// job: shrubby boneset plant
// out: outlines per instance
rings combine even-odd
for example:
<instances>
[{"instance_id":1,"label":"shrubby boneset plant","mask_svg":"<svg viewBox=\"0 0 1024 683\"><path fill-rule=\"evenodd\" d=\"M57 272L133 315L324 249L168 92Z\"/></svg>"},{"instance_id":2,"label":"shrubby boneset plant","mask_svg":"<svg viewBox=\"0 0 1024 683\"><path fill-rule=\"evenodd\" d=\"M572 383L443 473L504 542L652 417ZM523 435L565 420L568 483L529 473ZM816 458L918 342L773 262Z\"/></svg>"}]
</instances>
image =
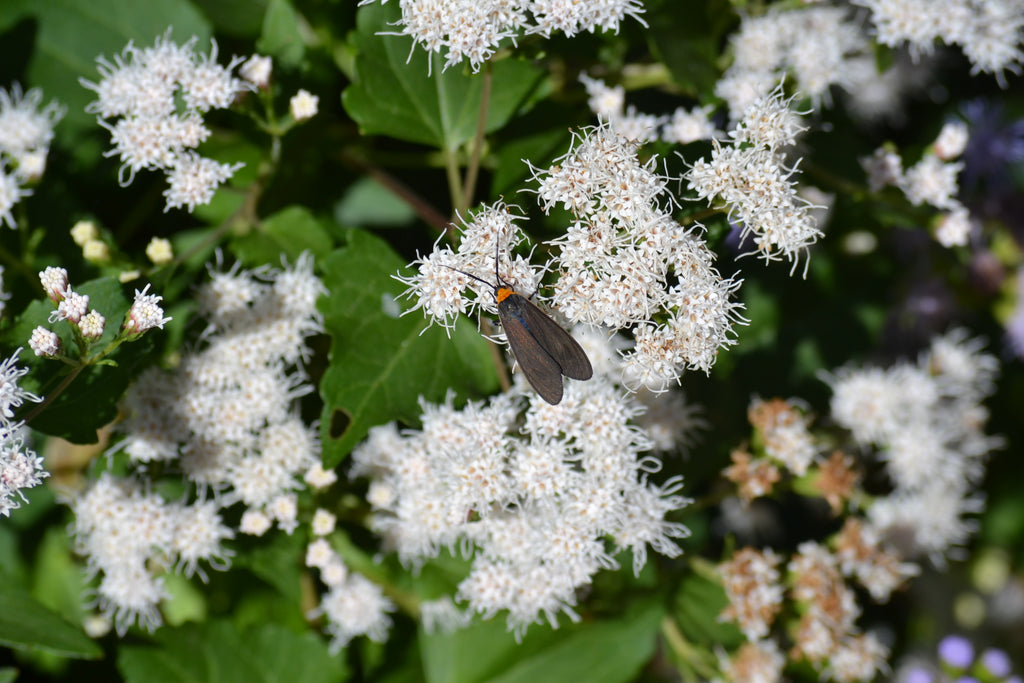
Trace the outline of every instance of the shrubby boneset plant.
<instances>
[{"instance_id":1,"label":"shrubby boneset plant","mask_svg":"<svg viewBox=\"0 0 1024 683\"><path fill-rule=\"evenodd\" d=\"M1024 248L1013 208L1024 161L1024 128L1010 90L1024 62L1022 0L703 3L701 7L624 0L364 1L336 12L303 3L273 2L260 23L182 10L175 25L148 36L157 9L134 3L115 27L105 25L37 60L0 97L0 377L0 543L18 556L4 560L5 594L27 628L4 630L27 669L75 680L151 680L171 666L198 681L244 663L248 676L476 681L519 676L557 680L598 670L606 680L714 681L1014 680L1007 625L1020 623L1021 572L1009 552L1021 536L1005 511L1020 485L1017 456ZM560 402L544 401L523 378L522 363L559 361L540 344L505 354L511 334L533 334L528 316L504 331L497 317L505 286L527 298L580 343L594 370L590 380L566 379ZM40 37L70 30L66 16L28 8ZM934 595L971 590L986 597L948 611ZM957 634L935 643L930 623L956 624Z\"/></svg>"}]
</instances>

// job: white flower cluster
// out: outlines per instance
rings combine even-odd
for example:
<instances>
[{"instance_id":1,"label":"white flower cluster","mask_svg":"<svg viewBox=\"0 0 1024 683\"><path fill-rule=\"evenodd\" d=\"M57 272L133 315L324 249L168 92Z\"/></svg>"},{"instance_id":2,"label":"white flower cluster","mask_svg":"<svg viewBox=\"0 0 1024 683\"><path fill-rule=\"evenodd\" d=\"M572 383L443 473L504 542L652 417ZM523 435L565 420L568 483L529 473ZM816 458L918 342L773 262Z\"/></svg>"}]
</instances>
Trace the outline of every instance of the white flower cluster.
<instances>
[{"instance_id":1,"label":"white flower cluster","mask_svg":"<svg viewBox=\"0 0 1024 683\"><path fill-rule=\"evenodd\" d=\"M492 281L495 275L527 296L535 292L543 274L542 269L534 267L521 256L512 257L513 250L526 240L516 223L521 218L513 213L500 201L489 207L482 207L468 220L462 219L461 240L457 250L438 244L431 253L414 261L417 272L413 276L395 278L409 286L405 296L416 298L412 310L422 309L431 321L451 329L460 314L470 314L478 308L494 314L497 310L493 289L501 283ZM467 288L473 292L473 298L468 298L464 292Z\"/></svg>"},{"instance_id":2,"label":"white flower cluster","mask_svg":"<svg viewBox=\"0 0 1024 683\"><path fill-rule=\"evenodd\" d=\"M822 234L810 209L812 205L798 195L792 178L797 169L785 167L783 149L793 144L801 130L799 115L789 108L793 98L785 98L780 85L767 96L757 98L743 113L742 117L729 134L731 142L724 144L715 139L710 161L699 159L686 174L689 188L696 191L698 197L710 202L718 200L728 207L730 220L740 223L743 241L754 234L755 253L767 261L786 259L793 263L791 272L795 271L801 255L805 255Z\"/></svg>"},{"instance_id":3,"label":"white flower cluster","mask_svg":"<svg viewBox=\"0 0 1024 683\"><path fill-rule=\"evenodd\" d=\"M76 340L80 345L79 351L84 354L87 345L100 339L105 331L106 319L99 311L89 306L90 296L75 292L70 284L66 269L58 267L48 267L39 273L41 283L48 297L57 307L50 315L48 320L50 324L66 321L77 330ZM127 340L136 339L150 329L162 327L172 319L163 315L164 311L159 304L163 297L148 293L150 284L142 290L136 290L133 303L125 317L120 332ZM62 351L60 338L56 333L42 326L38 326L33 331L28 345L38 357L59 357Z\"/></svg>"},{"instance_id":4,"label":"white flower cluster","mask_svg":"<svg viewBox=\"0 0 1024 683\"><path fill-rule=\"evenodd\" d=\"M673 478L659 487L647 482L647 474L660 469L660 462L648 453L647 435L629 422L641 410L603 377L598 376L586 383L569 383L562 403L552 406L533 395L523 415L524 399L520 393L504 393L485 404L471 402L457 411L450 400L444 405L423 405L423 430L401 434L394 424L373 429L368 439L353 452L353 474L371 477L368 499L375 510L371 523L404 563L418 566L443 551L469 553L474 560L469 574L459 586L456 598L487 619L506 609L508 624L518 635L544 617L555 627L560 611L575 619L576 592L601 569L616 568L614 555L627 548L632 552L634 572L646 563L648 546L671 558L682 552L674 540L688 536L685 526L665 520L667 514L689 503L677 494L682 482Z\"/></svg>"},{"instance_id":5,"label":"white flower cluster","mask_svg":"<svg viewBox=\"0 0 1024 683\"><path fill-rule=\"evenodd\" d=\"M97 98L86 110L97 115L99 123L110 131L114 148L106 154L121 159L120 183L129 185L139 169L162 170L167 174L169 186L163 193L166 200L165 210L187 206L190 212L198 205L209 203L217 187L231 177L243 164L223 164L201 156L194 150L212 134L203 121L203 115L212 109L222 109L230 106L238 94L255 89L254 85L232 75L232 70L244 60L235 56L226 67L217 63L217 46L215 42L209 55L197 55L195 51L196 37L179 46L170 40L170 30L151 47L139 48L130 43L112 62L101 57L97 60L102 78L97 84L83 79L80 84L96 93Z\"/></svg>"},{"instance_id":6,"label":"white flower cluster","mask_svg":"<svg viewBox=\"0 0 1024 683\"><path fill-rule=\"evenodd\" d=\"M409 35L429 53L445 51L445 69L468 59L474 72L493 55L502 41L520 34L540 34L548 38L557 31L571 37L584 31L593 33L598 29L617 32L620 24L627 15L641 22L642 4L637 0L603 0L599 2L580 2L576 0L399 0L402 16L398 23L402 34ZM360 0L360 5L369 4L375 0Z\"/></svg>"},{"instance_id":7,"label":"white flower cluster","mask_svg":"<svg viewBox=\"0 0 1024 683\"><path fill-rule=\"evenodd\" d=\"M302 370L291 368L302 358L304 338L322 328L315 302L324 289L312 271L312 259L303 255L292 268L217 272L199 294L200 311L209 319L204 349L185 356L174 373L150 368L129 388L124 401L125 418L116 428L125 436L113 450L126 454L140 481L152 462L174 462L199 492L197 501L188 505L167 503L138 484L105 476L73 500L79 544L93 572L102 572L100 606L122 631L136 621L149 628L159 624L158 602L164 595L151 558L170 557L188 574L197 569L198 560L213 561L225 569L227 553L220 549L220 541L235 533L223 524L220 509L240 501L248 508L240 530L252 534L259 526L259 519L273 518L289 534L298 524L295 490L303 486L299 477L312 472L317 484L331 481L319 467L317 437L293 412L294 399L313 390ZM103 514L109 507L124 514ZM186 534L182 524L195 526ZM91 519L90 510L104 519ZM197 546L181 547L187 541Z\"/></svg>"},{"instance_id":8,"label":"white flower cluster","mask_svg":"<svg viewBox=\"0 0 1024 683\"><path fill-rule=\"evenodd\" d=\"M328 588L319 605L306 615L311 620L325 617L327 622L325 629L331 636L330 650L336 653L355 637L364 635L377 642L386 640L391 624L389 614L397 608L384 594L380 587L359 574L350 572L341 557L331 547L327 540L321 537L308 546L306 560L307 566L318 569L321 580Z\"/></svg>"},{"instance_id":9,"label":"white flower cluster","mask_svg":"<svg viewBox=\"0 0 1024 683\"><path fill-rule=\"evenodd\" d=\"M303 355L304 338L321 330L320 316L314 303L324 289L312 271L312 259L306 254L290 268L275 270L213 272L199 294L200 311L209 321L203 349L185 356L173 374L157 369L147 371L129 390L124 403L128 415L118 428L126 437L117 447L137 463L178 460L187 478L224 496L225 504L239 499L251 510L280 511L279 523L290 532L295 519L287 514L288 503L277 499L300 486L297 478L317 462L318 439L292 411L294 400L312 390L305 373L296 365Z\"/></svg>"},{"instance_id":10,"label":"white flower cluster","mask_svg":"<svg viewBox=\"0 0 1024 683\"><path fill-rule=\"evenodd\" d=\"M795 88L810 98L816 108L823 102L828 103L830 86L852 87L860 71L856 64L868 51L869 42L857 24L847 18L847 10L841 7L815 6L786 11L772 10L761 16L744 18L737 33L730 38L734 61L716 85L715 93L727 102L734 117L747 109L759 98L763 98L789 73L795 80Z\"/></svg>"},{"instance_id":11,"label":"white flower cluster","mask_svg":"<svg viewBox=\"0 0 1024 683\"><path fill-rule=\"evenodd\" d=\"M958 121L946 123L939 135L920 160L904 172L902 158L892 146L879 147L872 156L860 160L867 175L870 189L876 192L890 185L899 188L914 206L926 204L942 210L934 230L936 240L945 247L967 246L973 222L967 209L956 197L958 190L958 176L963 167L963 162L952 161L961 155L966 147L969 133L965 123Z\"/></svg>"},{"instance_id":12,"label":"white flower cluster","mask_svg":"<svg viewBox=\"0 0 1024 683\"><path fill-rule=\"evenodd\" d=\"M40 109L43 94L40 89L32 89L23 94L19 84L14 84L9 90L0 87L0 224L5 223L12 228L17 225L11 210L22 198L32 193L24 185L40 180L45 170L46 159L54 128L64 114L64 108L55 101Z\"/></svg>"},{"instance_id":13,"label":"white flower cluster","mask_svg":"<svg viewBox=\"0 0 1024 683\"><path fill-rule=\"evenodd\" d=\"M981 401L993 392L999 361L981 352L982 342L968 339L965 330L955 330L934 340L928 352L922 355L916 364L904 363L885 369L844 368L827 378L833 390L831 409L833 420L850 430L855 441L864 447L876 447L895 490L890 495L876 500L867 511L872 528L899 549L901 556L911 558L926 553L936 563L955 546L962 545L976 527L963 515L981 511L982 501L972 495L984 472L983 462L988 453L1002 443L1000 439L986 435L983 430L989 414Z\"/></svg>"},{"instance_id":14,"label":"white flower cluster","mask_svg":"<svg viewBox=\"0 0 1024 683\"><path fill-rule=\"evenodd\" d=\"M554 286L553 307L572 322L618 329L634 328L635 348L625 353L625 367L612 373L631 386L663 391L688 368L709 371L719 348L735 343L731 335L741 305L729 299L740 283L722 278L713 265L713 255L695 229L682 228L659 203L669 180L654 173L655 158L642 167L636 159L637 143L627 140L604 124L575 137L571 150L546 171L534 171L540 205L547 211L559 204L573 213L575 222L564 237L550 243L560 251L551 264L560 276ZM492 313L496 310L491 275L496 257L499 280L510 283L522 294L535 292L545 269L534 268L523 257L510 255L524 239L515 223L518 218L501 202L478 211L470 222L464 221L459 249L438 246L429 255L416 259L417 274L399 279L409 286L407 293L431 320L450 328L457 316L478 307ZM471 299L464 294L467 287L474 293Z\"/></svg>"},{"instance_id":15,"label":"white flower cluster","mask_svg":"<svg viewBox=\"0 0 1024 683\"><path fill-rule=\"evenodd\" d=\"M564 236L551 243L560 249L552 264L560 276L554 286L553 305L571 321L616 329L632 328L636 346L625 356L625 383L658 391L677 381L686 368L709 371L720 348L733 344L732 327L740 318L737 311L742 305L729 299L741 283L723 278L713 266L714 256L700 237L701 226L686 229L672 218L670 207L660 206L669 179L655 173L656 157L643 166L637 161L637 145L603 124L576 135L570 151L545 170L534 170L539 203L546 212L559 206L571 212L574 220Z\"/></svg>"},{"instance_id":16,"label":"white flower cluster","mask_svg":"<svg viewBox=\"0 0 1024 683\"><path fill-rule=\"evenodd\" d=\"M624 101L625 93L621 86L609 87L601 80L581 73L580 80L584 85L589 96L588 104L592 112L603 121L607 121L616 132L629 140L644 143L659 139L670 143L685 144L699 140L711 139L721 134L710 119L714 107L710 105L688 109L678 107L668 118L640 113L631 105L627 108Z\"/></svg>"},{"instance_id":17,"label":"white flower cluster","mask_svg":"<svg viewBox=\"0 0 1024 683\"><path fill-rule=\"evenodd\" d=\"M215 502L201 501L190 505L166 502L158 494L146 491L143 485L135 479L115 477L106 473L71 502L75 517L72 528L76 551L86 557L90 576L102 575L97 591L97 605L105 618L113 622L116 630L122 637L135 622L151 631L163 621L158 608L160 601L168 596L163 579L153 568L174 566L188 576L196 572L204 576L197 562L206 561L216 568L226 568L231 551L223 547L223 542L234 536L233 530L224 525Z\"/></svg>"},{"instance_id":18,"label":"white flower cluster","mask_svg":"<svg viewBox=\"0 0 1024 683\"><path fill-rule=\"evenodd\" d=\"M13 409L22 406L25 401L40 402L42 398L20 387L17 381L29 371L16 365L21 349L19 348L8 358L0 362L0 516L10 516L11 511L18 508L26 501L23 490L37 486L49 474L44 468L42 458L24 444L24 422L15 418Z\"/></svg>"},{"instance_id":19,"label":"white flower cluster","mask_svg":"<svg viewBox=\"0 0 1024 683\"><path fill-rule=\"evenodd\" d=\"M891 47L907 44L913 56L931 54L937 39L951 45L959 45L973 66L972 73L992 73L1005 88L1005 71L1019 74L1024 57L1021 47L1024 39L1024 2L1020 0L945 0L941 3L930 0L854 0L854 3L866 7L871 11L878 42Z\"/></svg>"}]
</instances>

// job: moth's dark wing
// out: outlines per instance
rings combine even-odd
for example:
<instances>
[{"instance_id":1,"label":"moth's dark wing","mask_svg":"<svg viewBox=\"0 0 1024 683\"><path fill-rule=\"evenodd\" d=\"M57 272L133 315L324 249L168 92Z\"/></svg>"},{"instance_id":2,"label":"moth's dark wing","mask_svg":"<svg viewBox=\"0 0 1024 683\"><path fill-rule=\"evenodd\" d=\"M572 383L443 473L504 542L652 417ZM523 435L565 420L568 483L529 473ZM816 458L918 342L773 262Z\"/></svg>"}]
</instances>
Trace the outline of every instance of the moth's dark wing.
<instances>
[{"instance_id":1,"label":"moth's dark wing","mask_svg":"<svg viewBox=\"0 0 1024 683\"><path fill-rule=\"evenodd\" d=\"M500 320L512 351L519 365L530 384L545 401L554 405L561 401L563 393L562 369L555 359L549 354L525 325L526 320L523 315L525 299L518 295L513 294L500 303L498 309Z\"/></svg>"},{"instance_id":2,"label":"moth's dark wing","mask_svg":"<svg viewBox=\"0 0 1024 683\"><path fill-rule=\"evenodd\" d=\"M587 380L592 377L593 371L590 361L583 349L569 333L531 302L523 298L523 303L520 307L522 317L530 332L540 345L558 365L562 374L572 379Z\"/></svg>"}]
</instances>

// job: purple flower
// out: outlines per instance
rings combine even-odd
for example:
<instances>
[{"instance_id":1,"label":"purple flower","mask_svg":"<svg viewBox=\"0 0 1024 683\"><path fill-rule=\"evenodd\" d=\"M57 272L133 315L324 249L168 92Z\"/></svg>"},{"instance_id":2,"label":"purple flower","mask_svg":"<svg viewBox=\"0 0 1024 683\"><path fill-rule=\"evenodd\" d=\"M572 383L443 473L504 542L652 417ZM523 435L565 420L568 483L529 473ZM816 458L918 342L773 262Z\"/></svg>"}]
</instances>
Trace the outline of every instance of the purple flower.
<instances>
[{"instance_id":1,"label":"purple flower","mask_svg":"<svg viewBox=\"0 0 1024 683\"><path fill-rule=\"evenodd\" d=\"M991 674L996 677L1001 678L1008 676L1011 672L1011 663L1007 653L1001 650L993 648L989 648L982 653L980 659L982 666Z\"/></svg>"},{"instance_id":2,"label":"purple flower","mask_svg":"<svg viewBox=\"0 0 1024 683\"><path fill-rule=\"evenodd\" d=\"M934 683L935 679L933 673L924 668L915 667L904 672L903 676L900 680L900 683Z\"/></svg>"},{"instance_id":3,"label":"purple flower","mask_svg":"<svg viewBox=\"0 0 1024 683\"><path fill-rule=\"evenodd\" d=\"M998 219L1011 230L1018 242L1024 244L1024 200L1014 186L1015 173L1011 166L1024 162L1024 118L1006 124L1002 105L979 99L966 104L962 111L968 123L970 137L963 155L964 168L960 177L961 197L970 209L972 217Z\"/></svg>"},{"instance_id":4,"label":"purple flower","mask_svg":"<svg viewBox=\"0 0 1024 683\"><path fill-rule=\"evenodd\" d=\"M1005 324L1008 345L1013 352L1019 357L1024 358L1024 269L1017 271L1017 303L1013 312Z\"/></svg>"},{"instance_id":5,"label":"purple flower","mask_svg":"<svg viewBox=\"0 0 1024 683\"><path fill-rule=\"evenodd\" d=\"M961 669L965 669L972 663L974 656L973 646L967 639L960 636L951 635L944 638L940 642L938 648L939 657L943 663L955 668Z\"/></svg>"},{"instance_id":6,"label":"purple flower","mask_svg":"<svg viewBox=\"0 0 1024 683\"><path fill-rule=\"evenodd\" d=\"M965 166L961 176L962 186L973 189L979 182L985 182L990 191L1001 192L1011 188L1005 166L1024 160L1024 118L1008 124L1004 123L1004 111L1001 103L978 99L965 104L962 111L968 123L970 137L963 156Z\"/></svg>"}]
</instances>

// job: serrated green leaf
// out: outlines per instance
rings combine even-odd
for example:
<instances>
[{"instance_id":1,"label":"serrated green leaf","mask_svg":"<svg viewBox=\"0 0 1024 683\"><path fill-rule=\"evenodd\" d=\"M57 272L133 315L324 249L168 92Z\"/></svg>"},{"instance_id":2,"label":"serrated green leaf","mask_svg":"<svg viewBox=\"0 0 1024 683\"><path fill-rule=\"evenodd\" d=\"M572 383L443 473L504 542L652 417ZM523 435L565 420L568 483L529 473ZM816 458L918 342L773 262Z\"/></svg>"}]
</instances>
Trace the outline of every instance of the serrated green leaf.
<instances>
[{"instance_id":1,"label":"serrated green leaf","mask_svg":"<svg viewBox=\"0 0 1024 683\"><path fill-rule=\"evenodd\" d=\"M40 432L61 437L78 444L95 443L97 430L112 421L117 414L117 404L131 380L137 375L136 367L153 350L153 336L161 334L161 330L152 330L139 340L122 344L112 354L117 366L95 365L81 371L61 394L30 422L30 426ZM74 287L76 292L89 296L89 307L100 312L106 319L105 332L94 348L101 348L116 337L131 303L122 284L112 278L101 278ZM57 333L65 349L74 348L68 322L49 323L47 319L53 308L50 301L37 301L31 303L4 337L3 342L10 347L25 346L35 326L42 326ZM45 397L64 380L67 366L55 360L37 357L30 352L23 352L18 363L31 369L21 383L24 388Z\"/></svg>"},{"instance_id":2,"label":"serrated green leaf","mask_svg":"<svg viewBox=\"0 0 1024 683\"><path fill-rule=\"evenodd\" d=\"M365 134L384 134L394 138L430 145L441 149L454 150L475 135L481 100L482 75L469 73L463 64L446 70L435 55L430 66L425 52L418 46L410 52L410 38L403 36L381 35L399 16L396 4L379 5L375 3L359 9L355 38L357 81L348 87L342 95L343 106ZM544 73L525 61L507 59L493 64L491 96L487 112L486 132L497 130L530 101L544 82Z\"/></svg>"},{"instance_id":3,"label":"serrated green leaf","mask_svg":"<svg viewBox=\"0 0 1024 683\"><path fill-rule=\"evenodd\" d=\"M728 604L728 599L721 585L705 577L694 573L684 578L675 594L673 615L680 629L689 641L710 647L720 646L729 650L737 646L743 641L743 636L735 624L727 622L719 622L718 617Z\"/></svg>"},{"instance_id":4,"label":"serrated green leaf","mask_svg":"<svg viewBox=\"0 0 1024 683\"><path fill-rule=\"evenodd\" d=\"M279 265L283 254L292 263L304 252L308 251L318 258L326 257L332 246L332 241L328 230L322 226L315 216L303 207L295 206L286 208L262 221L258 229L233 241L232 251L247 265L254 266L266 264Z\"/></svg>"},{"instance_id":5,"label":"serrated green leaf","mask_svg":"<svg viewBox=\"0 0 1024 683\"><path fill-rule=\"evenodd\" d=\"M305 54L305 45L299 28L299 16L292 4L286 0L270 0L264 16L261 36L257 43L257 52L274 57L276 62L285 67L294 67L301 62Z\"/></svg>"},{"instance_id":6,"label":"serrated green leaf","mask_svg":"<svg viewBox=\"0 0 1024 683\"><path fill-rule=\"evenodd\" d=\"M567 681L586 681L590 683L623 683L634 680L643 666L652 656L657 645L660 624L665 611L659 600L635 602L630 610L617 619L580 625L566 638L531 656L520 660L503 674L487 679L492 683L563 683Z\"/></svg>"},{"instance_id":7,"label":"serrated green leaf","mask_svg":"<svg viewBox=\"0 0 1024 683\"><path fill-rule=\"evenodd\" d=\"M450 338L438 327L426 329L426 322L419 312L400 317L395 299L405 288L393 278L405 264L384 241L364 231L351 231L349 244L326 259L323 264L323 281L329 292L319 305L325 316L325 328L333 340L330 363L319 388L325 404L321 420L324 464L332 468L366 435L371 427L397 419L412 425L418 421L420 396L439 403L450 389L464 395L481 395L495 390L497 382L487 343L468 321L460 321Z\"/></svg>"},{"instance_id":8,"label":"serrated green leaf","mask_svg":"<svg viewBox=\"0 0 1024 683\"><path fill-rule=\"evenodd\" d=\"M130 40L139 46L149 46L173 26L172 38L181 44L193 36L199 37L199 49L209 49L210 25L189 0L148 0L144 2L124 2L120 0L91 0L85 3L74 0L49 0L45 2L30 0L4 0L24 7L23 12L35 18L38 28L34 52L28 73L31 86L40 86L48 97L58 93L68 112L57 132L58 137L94 125L94 115L85 112L85 106L95 98L95 93L79 85L79 77L95 82L101 77L96 69L96 58L102 55L108 58L121 53Z\"/></svg>"},{"instance_id":9,"label":"serrated green leaf","mask_svg":"<svg viewBox=\"0 0 1024 683\"><path fill-rule=\"evenodd\" d=\"M26 590L5 582L0 585L0 644L17 649L37 650L65 657L95 659L102 656L102 650L79 629L28 596Z\"/></svg>"},{"instance_id":10,"label":"serrated green leaf","mask_svg":"<svg viewBox=\"0 0 1024 683\"><path fill-rule=\"evenodd\" d=\"M330 656L324 643L312 634L298 634L270 623L245 633L238 632L230 622L217 621L205 624L191 624L175 629L161 629L153 646L127 646L119 649L118 668L127 683L233 683L277 683L288 680L318 683L335 683L347 679L347 673L339 658Z\"/></svg>"}]
</instances>

